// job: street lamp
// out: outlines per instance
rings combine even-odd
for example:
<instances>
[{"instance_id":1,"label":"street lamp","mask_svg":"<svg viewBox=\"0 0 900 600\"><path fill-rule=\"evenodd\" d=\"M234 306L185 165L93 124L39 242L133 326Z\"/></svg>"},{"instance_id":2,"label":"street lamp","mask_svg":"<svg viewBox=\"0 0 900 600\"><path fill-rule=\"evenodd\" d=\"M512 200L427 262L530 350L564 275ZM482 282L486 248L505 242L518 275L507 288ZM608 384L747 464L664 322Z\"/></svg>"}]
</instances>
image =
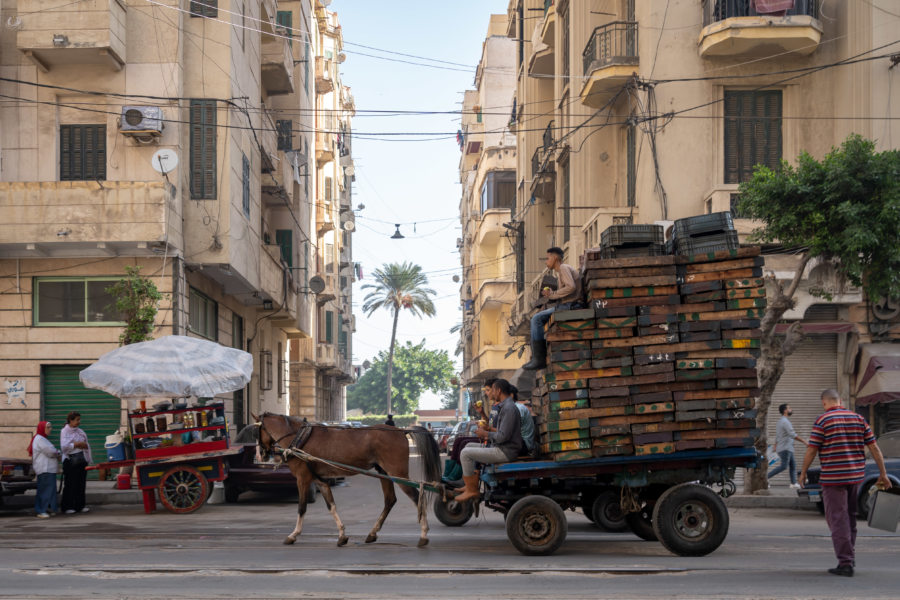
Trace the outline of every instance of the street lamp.
<instances>
[{"instance_id":1,"label":"street lamp","mask_svg":"<svg viewBox=\"0 0 900 600\"><path fill-rule=\"evenodd\" d=\"M399 230L399 224L395 224L396 229L394 234L391 237L391 239L404 239L405 235L404 237L401 232Z\"/></svg>"}]
</instances>

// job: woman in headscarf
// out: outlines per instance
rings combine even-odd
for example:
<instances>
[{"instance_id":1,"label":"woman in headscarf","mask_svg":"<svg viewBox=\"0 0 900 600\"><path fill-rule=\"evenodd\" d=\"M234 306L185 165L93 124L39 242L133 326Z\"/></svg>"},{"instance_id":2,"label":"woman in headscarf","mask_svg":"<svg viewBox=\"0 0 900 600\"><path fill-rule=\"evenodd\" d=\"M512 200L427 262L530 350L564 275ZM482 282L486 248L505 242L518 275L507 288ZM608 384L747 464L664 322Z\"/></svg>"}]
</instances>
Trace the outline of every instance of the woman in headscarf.
<instances>
[{"instance_id":1,"label":"woman in headscarf","mask_svg":"<svg viewBox=\"0 0 900 600\"><path fill-rule=\"evenodd\" d=\"M30 443L27 450L33 461L33 469L37 477L37 485L35 505L35 510L37 518L46 518L58 512L58 502L56 490L56 478L58 470L58 460L61 454L49 440L52 427L51 423L47 421L42 421L38 424L37 431Z\"/></svg>"},{"instance_id":2,"label":"woman in headscarf","mask_svg":"<svg viewBox=\"0 0 900 600\"><path fill-rule=\"evenodd\" d=\"M73 411L68 414L66 426L62 430L60 438L60 444L63 457L63 469L64 481L61 508L67 514L73 514L79 512L86 513L90 510L85 504L86 473L85 469L91 462L91 452L86 433L79 427L81 420L80 413Z\"/></svg>"}]
</instances>

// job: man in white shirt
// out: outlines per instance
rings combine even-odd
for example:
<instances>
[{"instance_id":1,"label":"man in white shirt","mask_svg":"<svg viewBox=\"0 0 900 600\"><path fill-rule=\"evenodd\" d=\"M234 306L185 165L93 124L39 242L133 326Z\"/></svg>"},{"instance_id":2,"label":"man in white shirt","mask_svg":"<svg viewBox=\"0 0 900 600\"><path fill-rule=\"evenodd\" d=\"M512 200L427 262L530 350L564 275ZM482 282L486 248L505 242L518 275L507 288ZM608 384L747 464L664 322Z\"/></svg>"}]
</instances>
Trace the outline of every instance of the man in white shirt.
<instances>
[{"instance_id":1,"label":"man in white shirt","mask_svg":"<svg viewBox=\"0 0 900 600\"><path fill-rule=\"evenodd\" d=\"M582 303L581 279L577 270L570 265L563 263L564 251L558 247L552 247L547 250L546 267L556 273L559 283L557 291L546 287L541 291L541 295L547 298L549 307L535 314L531 320L531 339L532 357L530 361L524 365L522 369L540 369L546 367L546 344L544 334L544 327L549 320L552 313L558 310L565 310L580 307Z\"/></svg>"},{"instance_id":2,"label":"man in white shirt","mask_svg":"<svg viewBox=\"0 0 900 600\"><path fill-rule=\"evenodd\" d=\"M808 443L797 435L789 419L792 414L792 410L788 404L780 404L779 411L782 416L777 425L776 430L776 442L775 449L781 460L781 464L770 472L767 477L770 481L774 476L788 468L791 481L790 488L799 490L800 486L797 482L797 473L795 460L793 450L793 443L795 439L805 445Z\"/></svg>"}]
</instances>

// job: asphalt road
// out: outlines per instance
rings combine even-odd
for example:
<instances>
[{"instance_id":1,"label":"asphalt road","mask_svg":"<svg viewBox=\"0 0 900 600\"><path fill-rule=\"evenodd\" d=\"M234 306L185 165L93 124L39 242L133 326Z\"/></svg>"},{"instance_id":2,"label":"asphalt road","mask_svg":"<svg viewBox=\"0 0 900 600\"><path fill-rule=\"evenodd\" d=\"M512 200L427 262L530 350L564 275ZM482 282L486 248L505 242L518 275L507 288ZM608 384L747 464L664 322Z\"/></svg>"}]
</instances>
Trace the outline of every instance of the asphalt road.
<instances>
[{"instance_id":1,"label":"asphalt road","mask_svg":"<svg viewBox=\"0 0 900 600\"><path fill-rule=\"evenodd\" d=\"M833 577L824 571L835 564L825 521L817 512L768 509L732 509L730 535L717 552L702 558L675 557L657 543L641 541L630 533L612 534L600 532L579 513L569 513L568 541L553 557L525 557L516 552L506 538L502 515L485 513L461 528L446 528L431 516L430 546L417 549L418 530L411 501L402 495L375 544L363 542L382 505L377 481L355 476L335 492L337 507L348 528L349 545L338 549L334 524L321 498L309 507L303 532L294 546L281 545L295 523L296 505L272 496L249 495L236 505L208 505L191 515L143 514L140 505L102 505L89 514L38 520L25 511L0 513L0 597L29 598L472 598L898 598L900 536L860 526L856 578Z\"/></svg>"}]
</instances>

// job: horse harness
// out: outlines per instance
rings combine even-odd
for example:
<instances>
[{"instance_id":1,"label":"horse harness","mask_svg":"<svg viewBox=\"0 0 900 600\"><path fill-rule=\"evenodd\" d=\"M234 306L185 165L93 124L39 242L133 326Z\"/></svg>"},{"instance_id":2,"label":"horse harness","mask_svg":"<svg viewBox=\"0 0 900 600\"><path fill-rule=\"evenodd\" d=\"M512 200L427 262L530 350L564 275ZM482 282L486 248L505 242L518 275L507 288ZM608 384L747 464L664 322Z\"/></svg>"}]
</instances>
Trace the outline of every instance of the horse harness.
<instances>
[{"instance_id":1,"label":"horse harness","mask_svg":"<svg viewBox=\"0 0 900 600\"><path fill-rule=\"evenodd\" d=\"M290 432L276 439L265 427L263 420L259 421L259 433L265 431L272 441L268 449L268 453L274 451L281 451L285 460L288 460L288 455L292 449L300 449L306 444L312 433L313 429L313 425L304 420L303 424L297 432ZM278 443L294 434L294 438L286 448L281 448ZM261 442L261 435L258 435L258 442ZM285 421L290 424L286 417L284 417Z\"/></svg>"}]
</instances>

